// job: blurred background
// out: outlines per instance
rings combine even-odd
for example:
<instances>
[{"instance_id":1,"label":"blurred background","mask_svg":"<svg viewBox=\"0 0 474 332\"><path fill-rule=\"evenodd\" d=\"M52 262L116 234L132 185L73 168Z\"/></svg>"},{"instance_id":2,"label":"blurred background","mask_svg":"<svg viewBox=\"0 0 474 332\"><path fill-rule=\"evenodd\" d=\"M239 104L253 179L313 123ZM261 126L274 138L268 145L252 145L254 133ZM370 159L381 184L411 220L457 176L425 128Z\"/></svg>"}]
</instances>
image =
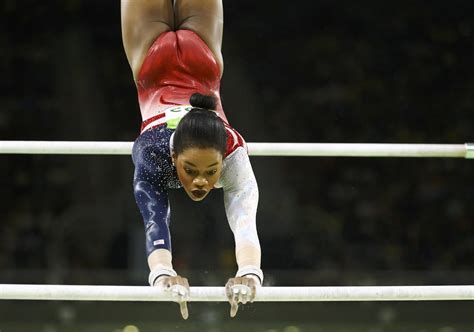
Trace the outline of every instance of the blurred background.
<instances>
[{"instance_id":1,"label":"blurred background","mask_svg":"<svg viewBox=\"0 0 474 332\"><path fill-rule=\"evenodd\" d=\"M226 66L221 91L224 109L231 124L250 142L472 143L474 87L473 64L474 4L471 0L435 1L282 1L226 0L223 52ZM251 160L260 188L258 227L263 252L262 265L268 286L473 284L474 272L474 175L471 161L446 159L271 158L254 156ZM138 135L141 122L134 82L121 44L120 1L64 0L3 0L0 4L0 140L50 140L133 141ZM147 285L143 224L132 193L133 164L129 156L100 156L0 155L0 283L29 283ZM236 320L228 319L228 304L190 304L190 321L182 322L176 304L44 302L1 301L0 306L0 331L125 331L257 331L280 332L321 331L472 331L474 304L467 302L399 303L346 303L254 304L243 307ZM171 192L174 267L195 286L222 285L236 272L233 238L225 217L221 192L215 191L203 203L192 203L181 190Z\"/></svg>"}]
</instances>

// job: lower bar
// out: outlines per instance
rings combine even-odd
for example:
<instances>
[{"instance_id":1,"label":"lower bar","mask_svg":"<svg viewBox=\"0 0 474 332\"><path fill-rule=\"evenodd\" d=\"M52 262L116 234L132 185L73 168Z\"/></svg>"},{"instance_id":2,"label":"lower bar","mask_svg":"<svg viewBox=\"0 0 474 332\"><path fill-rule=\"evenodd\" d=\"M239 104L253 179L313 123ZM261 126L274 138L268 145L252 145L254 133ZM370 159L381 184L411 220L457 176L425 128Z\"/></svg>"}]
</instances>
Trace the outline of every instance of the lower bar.
<instances>
[{"instance_id":1,"label":"lower bar","mask_svg":"<svg viewBox=\"0 0 474 332\"><path fill-rule=\"evenodd\" d=\"M262 287L258 289L255 301L261 302L349 301L435 301L458 300L474 300L474 285L464 285L462 286L365 286L333 287ZM89 286L67 285L40 285L0 284L0 300L55 300L78 301L154 301L158 302L173 301L171 294L159 289L146 286ZM224 287L191 287L189 302L223 302L227 301Z\"/></svg>"}]
</instances>

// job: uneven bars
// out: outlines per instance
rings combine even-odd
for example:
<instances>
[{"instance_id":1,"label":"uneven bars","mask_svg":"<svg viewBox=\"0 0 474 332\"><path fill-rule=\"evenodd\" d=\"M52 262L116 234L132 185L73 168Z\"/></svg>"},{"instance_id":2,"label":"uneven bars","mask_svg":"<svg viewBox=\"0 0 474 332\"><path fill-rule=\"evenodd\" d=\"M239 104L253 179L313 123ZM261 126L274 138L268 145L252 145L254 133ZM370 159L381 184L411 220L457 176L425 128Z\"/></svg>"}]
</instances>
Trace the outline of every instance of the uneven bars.
<instances>
[{"instance_id":1,"label":"uneven bars","mask_svg":"<svg viewBox=\"0 0 474 332\"><path fill-rule=\"evenodd\" d=\"M430 157L461 158L474 159L474 143L456 144L408 144L346 143L248 143L249 155L254 156L273 156L352 157ZM104 142L82 141L0 141L0 154L56 154L87 155L130 155L132 150L133 142Z\"/></svg>"},{"instance_id":2,"label":"uneven bars","mask_svg":"<svg viewBox=\"0 0 474 332\"><path fill-rule=\"evenodd\" d=\"M336 287L263 287L258 289L255 301L260 302L299 302L352 301L436 301L459 300L474 300L474 285L463 285L461 286L358 286ZM0 284L0 300L57 300L80 301L152 301L161 302L174 300L171 295L160 289L147 286L89 286L67 285L34 285L12 284ZM190 287L189 302L226 302L225 287Z\"/></svg>"}]
</instances>

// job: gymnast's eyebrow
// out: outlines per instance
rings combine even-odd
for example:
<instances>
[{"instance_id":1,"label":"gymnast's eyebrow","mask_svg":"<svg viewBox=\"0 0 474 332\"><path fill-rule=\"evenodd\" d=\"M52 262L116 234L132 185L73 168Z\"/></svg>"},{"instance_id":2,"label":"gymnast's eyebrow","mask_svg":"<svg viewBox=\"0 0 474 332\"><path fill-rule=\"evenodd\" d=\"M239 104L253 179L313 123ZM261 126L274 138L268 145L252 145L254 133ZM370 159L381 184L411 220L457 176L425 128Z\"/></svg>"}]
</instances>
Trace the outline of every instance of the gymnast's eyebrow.
<instances>
[{"instance_id":1,"label":"gymnast's eyebrow","mask_svg":"<svg viewBox=\"0 0 474 332\"><path fill-rule=\"evenodd\" d=\"M184 161L184 163L194 167L198 167L196 165L188 161ZM208 166L206 167L209 168L218 164L218 162L216 162L212 164Z\"/></svg>"}]
</instances>

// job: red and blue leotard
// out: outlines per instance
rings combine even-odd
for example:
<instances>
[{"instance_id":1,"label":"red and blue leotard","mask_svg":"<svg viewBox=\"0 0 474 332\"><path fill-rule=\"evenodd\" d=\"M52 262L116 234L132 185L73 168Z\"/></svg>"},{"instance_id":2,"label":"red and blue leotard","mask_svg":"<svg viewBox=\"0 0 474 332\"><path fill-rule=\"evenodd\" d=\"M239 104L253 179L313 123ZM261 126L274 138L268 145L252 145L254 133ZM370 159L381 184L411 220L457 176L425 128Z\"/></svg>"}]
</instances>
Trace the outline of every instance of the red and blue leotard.
<instances>
[{"instance_id":1,"label":"red and blue leotard","mask_svg":"<svg viewBox=\"0 0 474 332\"><path fill-rule=\"evenodd\" d=\"M237 249L249 245L260 248L256 227L256 213L258 202L258 188L247 153L245 142L240 134L229 125L223 111L219 93L220 81L220 69L211 51L196 33L186 30L180 30L161 34L150 48L136 79L140 107L143 121L140 135L134 143L132 155L135 166L134 181L134 195L145 224L147 254L151 254L154 250L163 249L172 250L169 231L170 213L168 198L168 189L182 187L171 160L173 146L172 137L174 130L167 112L171 109L186 108L189 104L189 98L195 92L216 97L218 114L224 122L228 136L226 153L223 163L222 175L215 187L224 189L224 201L227 218L234 235Z\"/></svg>"}]
</instances>

